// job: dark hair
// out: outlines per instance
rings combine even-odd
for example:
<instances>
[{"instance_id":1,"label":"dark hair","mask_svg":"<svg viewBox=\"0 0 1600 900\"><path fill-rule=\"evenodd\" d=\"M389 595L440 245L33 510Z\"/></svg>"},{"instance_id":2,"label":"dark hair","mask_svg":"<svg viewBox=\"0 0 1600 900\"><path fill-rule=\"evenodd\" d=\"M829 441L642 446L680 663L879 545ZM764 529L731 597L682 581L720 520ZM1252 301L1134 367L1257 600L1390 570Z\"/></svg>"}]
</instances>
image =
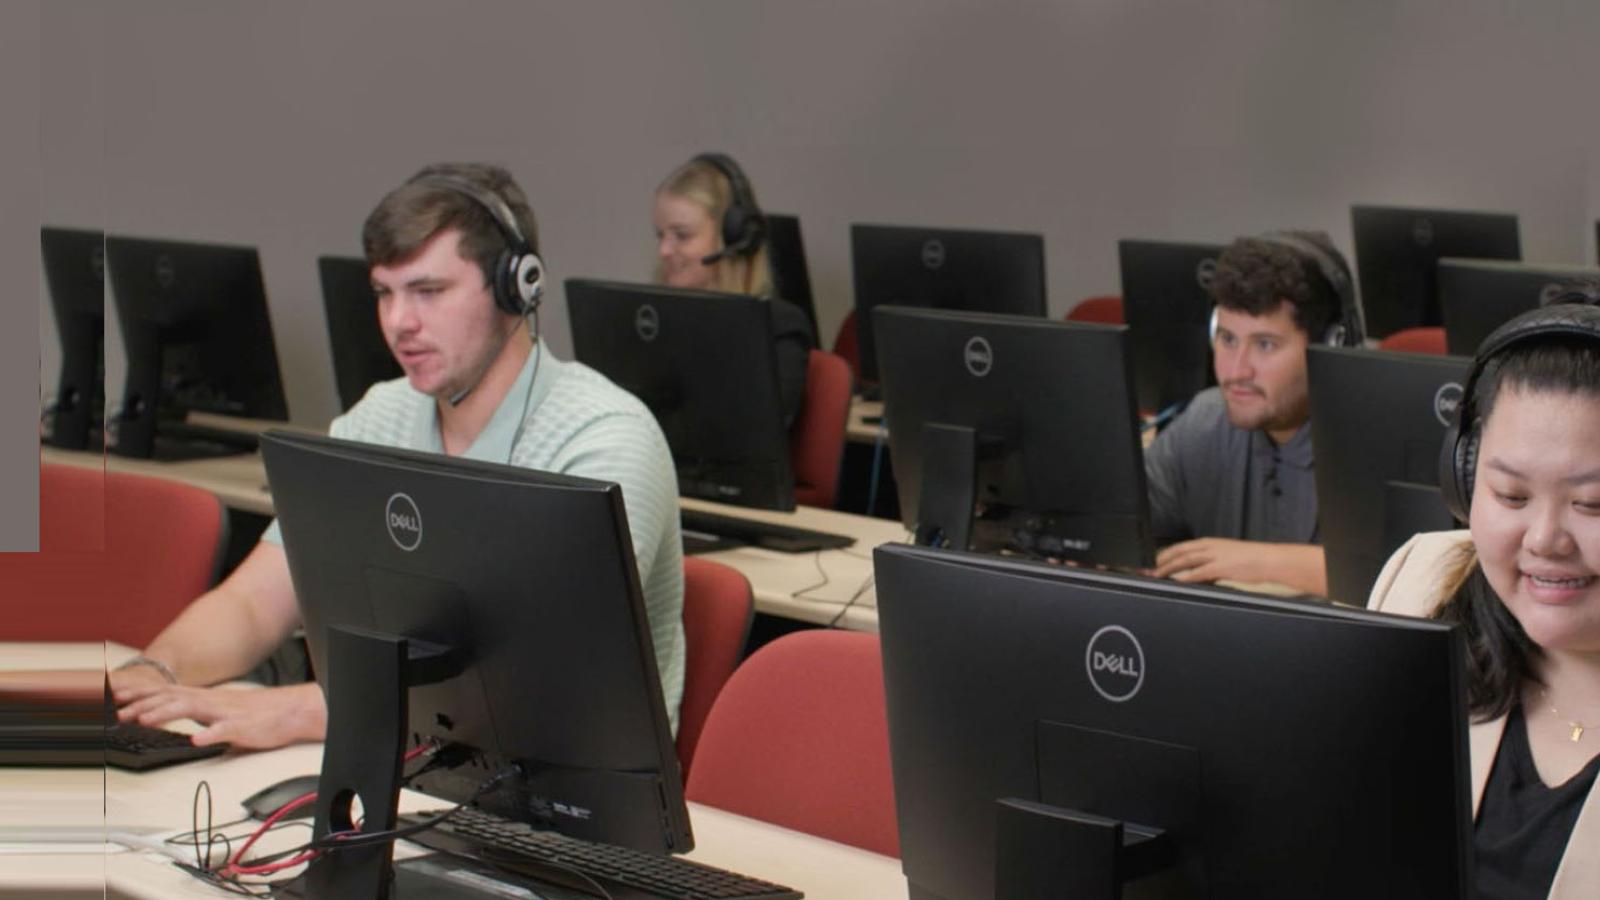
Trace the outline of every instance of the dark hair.
<instances>
[{"instance_id":1,"label":"dark hair","mask_svg":"<svg viewBox=\"0 0 1600 900\"><path fill-rule=\"evenodd\" d=\"M427 166L403 184L388 193L366 219L362 232L363 249L369 266L396 264L415 255L424 243L444 229L455 228L461 230L460 257L477 262L488 284L493 282L495 266L508 241L491 213L474 199L447 186L422 180L429 176L446 176L471 182L485 192L500 197L510 209L523 236L536 254L538 249L536 220L523 192L505 168L482 163L442 163Z\"/></svg>"},{"instance_id":2,"label":"dark hair","mask_svg":"<svg viewBox=\"0 0 1600 900\"><path fill-rule=\"evenodd\" d=\"M1533 665L1543 654L1488 583L1474 553L1464 553L1446 584L1455 584L1447 600L1435 613L1435 618L1461 624L1468 646L1468 705L1473 714L1487 721L1507 714L1517 700L1519 687L1525 679L1538 680ZM1471 399L1477 414L1473 427L1476 439L1481 438L1483 426L1505 388L1517 391L1578 394L1600 399L1600 341L1572 335L1553 335L1542 338L1531 338L1509 347L1486 362Z\"/></svg>"},{"instance_id":3,"label":"dark hair","mask_svg":"<svg viewBox=\"0 0 1600 900\"><path fill-rule=\"evenodd\" d=\"M1285 301L1291 304L1293 321L1296 327L1314 339L1319 339L1341 316L1341 305L1332 285L1313 260L1289 246L1261 238L1239 238L1226 247L1218 259L1210 289L1215 303L1221 307L1254 316L1271 315ZM1326 236L1319 232L1297 231L1284 234L1317 246L1334 262L1349 272L1342 257Z\"/></svg>"}]
</instances>

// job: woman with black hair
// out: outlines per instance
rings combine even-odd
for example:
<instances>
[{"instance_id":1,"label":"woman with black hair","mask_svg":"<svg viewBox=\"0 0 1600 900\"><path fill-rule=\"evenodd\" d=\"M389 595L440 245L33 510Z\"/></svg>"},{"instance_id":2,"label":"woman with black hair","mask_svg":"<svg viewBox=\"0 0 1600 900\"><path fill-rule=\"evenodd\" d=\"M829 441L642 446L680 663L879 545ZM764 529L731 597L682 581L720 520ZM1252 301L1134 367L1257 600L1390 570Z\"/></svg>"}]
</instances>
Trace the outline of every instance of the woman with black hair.
<instances>
[{"instance_id":1,"label":"woman with black hair","mask_svg":"<svg viewBox=\"0 0 1600 900\"><path fill-rule=\"evenodd\" d=\"M1470 530L1418 535L1392 556L1376 583L1368 607L1457 622L1467 637L1471 764L1478 894L1486 900L1600 898L1600 667L1600 308L1566 305L1535 310L1509 322L1484 342L1468 382L1459 437L1448 438L1441 478L1446 498L1469 523Z\"/></svg>"}]
</instances>

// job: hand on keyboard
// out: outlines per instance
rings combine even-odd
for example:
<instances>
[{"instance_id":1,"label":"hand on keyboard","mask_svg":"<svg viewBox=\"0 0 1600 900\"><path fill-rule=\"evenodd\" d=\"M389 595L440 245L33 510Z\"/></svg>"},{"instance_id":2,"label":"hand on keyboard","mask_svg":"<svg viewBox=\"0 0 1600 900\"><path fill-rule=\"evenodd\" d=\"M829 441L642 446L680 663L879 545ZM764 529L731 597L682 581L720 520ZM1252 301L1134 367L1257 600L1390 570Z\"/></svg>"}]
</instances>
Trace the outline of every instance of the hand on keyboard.
<instances>
[{"instance_id":1,"label":"hand on keyboard","mask_svg":"<svg viewBox=\"0 0 1600 900\"><path fill-rule=\"evenodd\" d=\"M140 684L125 688L114 688L119 721L157 726L179 719L192 719L206 726L193 737L198 746L223 743L250 749L269 749L301 741L323 740L326 727L326 705L320 689L315 683L253 690L193 687L160 683L156 685Z\"/></svg>"}]
</instances>

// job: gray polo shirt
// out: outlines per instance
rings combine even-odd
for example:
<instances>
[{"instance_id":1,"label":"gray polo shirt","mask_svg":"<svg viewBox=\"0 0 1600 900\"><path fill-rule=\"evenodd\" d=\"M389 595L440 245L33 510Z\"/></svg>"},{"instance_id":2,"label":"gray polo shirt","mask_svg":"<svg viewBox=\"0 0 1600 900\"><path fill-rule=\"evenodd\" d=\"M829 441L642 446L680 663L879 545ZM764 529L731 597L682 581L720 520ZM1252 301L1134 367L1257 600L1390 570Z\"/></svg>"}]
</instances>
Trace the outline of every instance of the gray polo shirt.
<instances>
[{"instance_id":1,"label":"gray polo shirt","mask_svg":"<svg viewBox=\"0 0 1600 900\"><path fill-rule=\"evenodd\" d=\"M1283 543L1318 543L1317 506L1309 421L1280 447L1265 432L1240 430L1228 421L1224 399L1217 387L1197 394L1188 407L1145 451L1145 464L1154 535L1158 546L1197 537L1218 537Z\"/></svg>"}]
</instances>

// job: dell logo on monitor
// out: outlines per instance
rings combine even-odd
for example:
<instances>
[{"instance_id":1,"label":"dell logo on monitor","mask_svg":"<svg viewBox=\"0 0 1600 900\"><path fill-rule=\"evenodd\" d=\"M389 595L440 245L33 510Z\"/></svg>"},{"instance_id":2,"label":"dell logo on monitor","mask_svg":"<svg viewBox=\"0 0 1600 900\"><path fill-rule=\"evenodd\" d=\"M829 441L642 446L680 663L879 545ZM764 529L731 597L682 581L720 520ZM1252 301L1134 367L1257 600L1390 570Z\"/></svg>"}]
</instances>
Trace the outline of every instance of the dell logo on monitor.
<instances>
[{"instance_id":1,"label":"dell logo on monitor","mask_svg":"<svg viewBox=\"0 0 1600 900\"><path fill-rule=\"evenodd\" d=\"M171 288L176 278L176 267L172 258L165 254L160 254L155 261L154 276L157 283L163 289Z\"/></svg>"},{"instance_id":2,"label":"dell logo on monitor","mask_svg":"<svg viewBox=\"0 0 1600 900\"><path fill-rule=\"evenodd\" d=\"M936 270L944 264L946 257L945 246L938 238L930 238L921 247L921 260L925 267L931 270Z\"/></svg>"},{"instance_id":3,"label":"dell logo on monitor","mask_svg":"<svg viewBox=\"0 0 1600 900\"><path fill-rule=\"evenodd\" d=\"M1208 257L1200 261L1197 266L1195 275L1197 283L1202 290L1209 293L1214 279L1217 264L1216 259Z\"/></svg>"},{"instance_id":4,"label":"dell logo on monitor","mask_svg":"<svg viewBox=\"0 0 1600 900\"><path fill-rule=\"evenodd\" d=\"M658 336L660 327L659 314L654 306L646 304L640 306L636 311L634 322L636 332L641 339L647 342L652 341Z\"/></svg>"},{"instance_id":5,"label":"dell logo on monitor","mask_svg":"<svg viewBox=\"0 0 1600 900\"><path fill-rule=\"evenodd\" d=\"M1412 224L1412 238L1417 245L1423 247L1431 245L1434 239L1434 225L1428 218L1417 218Z\"/></svg>"},{"instance_id":6,"label":"dell logo on monitor","mask_svg":"<svg viewBox=\"0 0 1600 900\"><path fill-rule=\"evenodd\" d=\"M422 536L422 526L420 514L413 500L405 493L396 493L389 498L385 513L385 523L389 534L396 546L405 551L413 551L419 546Z\"/></svg>"},{"instance_id":7,"label":"dell logo on monitor","mask_svg":"<svg viewBox=\"0 0 1600 900\"><path fill-rule=\"evenodd\" d=\"M1099 695L1111 702L1124 702L1133 698L1140 691L1144 679L1145 661L1141 645L1131 632L1121 626L1108 625L1096 631L1087 644L1085 659L1086 669L1091 685Z\"/></svg>"},{"instance_id":8,"label":"dell logo on monitor","mask_svg":"<svg viewBox=\"0 0 1600 900\"><path fill-rule=\"evenodd\" d=\"M1447 382L1439 387L1434 396L1433 404L1435 416L1441 424L1447 428L1455 421L1463 396L1464 389L1461 384L1454 382Z\"/></svg>"},{"instance_id":9,"label":"dell logo on monitor","mask_svg":"<svg viewBox=\"0 0 1600 900\"><path fill-rule=\"evenodd\" d=\"M993 351L988 341L980 336L974 336L966 342L963 352L963 361L968 371L975 377L983 377L987 375L993 366Z\"/></svg>"}]
</instances>

